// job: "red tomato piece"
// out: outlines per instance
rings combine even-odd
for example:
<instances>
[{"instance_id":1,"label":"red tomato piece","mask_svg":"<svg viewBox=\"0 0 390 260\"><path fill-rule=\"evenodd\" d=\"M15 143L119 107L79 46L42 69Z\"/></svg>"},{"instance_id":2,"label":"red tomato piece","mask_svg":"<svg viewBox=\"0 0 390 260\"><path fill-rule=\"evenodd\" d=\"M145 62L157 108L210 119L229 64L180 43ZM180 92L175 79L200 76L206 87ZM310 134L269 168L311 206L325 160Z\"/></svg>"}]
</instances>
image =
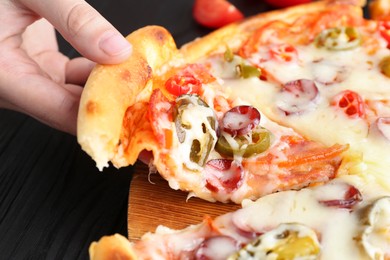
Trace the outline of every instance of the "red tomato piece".
<instances>
[{"instance_id":1,"label":"red tomato piece","mask_svg":"<svg viewBox=\"0 0 390 260\"><path fill-rule=\"evenodd\" d=\"M207 162L205 167L206 181L206 188L213 192L218 192L223 191L228 193L233 191L238 188L241 184L243 173L243 168L241 164L237 164L235 161L228 159L214 159Z\"/></svg>"},{"instance_id":2,"label":"red tomato piece","mask_svg":"<svg viewBox=\"0 0 390 260\"><path fill-rule=\"evenodd\" d=\"M344 90L335 96L332 101L331 104L339 109L341 109L348 117L353 118L363 118L365 115L365 109L363 100L361 96L357 93L353 91L349 90Z\"/></svg>"},{"instance_id":3,"label":"red tomato piece","mask_svg":"<svg viewBox=\"0 0 390 260\"><path fill-rule=\"evenodd\" d=\"M286 62L296 61L298 58L298 53L295 47L289 44L276 44L278 45L273 45L270 49L270 51L271 57L279 61Z\"/></svg>"},{"instance_id":4,"label":"red tomato piece","mask_svg":"<svg viewBox=\"0 0 390 260\"><path fill-rule=\"evenodd\" d=\"M232 4L225 0L195 0L193 11L193 16L196 21L200 24L206 27L211 28L218 28L233 22L239 21L243 19L244 15Z\"/></svg>"},{"instance_id":5,"label":"red tomato piece","mask_svg":"<svg viewBox=\"0 0 390 260\"><path fill-rule=\"evenodd\" d=\"M290 6L302 4L311 2L313 0L266 0L266 2L273 6L277 7L281 7L281 8L285 7L289 7Z\"/></svg>"},{"instance_id":6,"label":"red tomato piece","mask_svg":"<svg viewBox=\"0 0 390 260\"><path fill-rule=\"evenodd\" d=\"M169 93L173 94L174 96L178 96L191 93L192 94L197 94L200 92L201 86L201 82L192 75L188 74L184 75L180 75L176 74L170 78L166 81L165 86Z\"/></svg>"},{"instance_id":7,"label":"red tomato piece","mask_svg":"<svg viewBox=\"0 0 390 260\"><path fill-rule=\"evenodd\" d=\"M165 83L165 87L168 92L177 97L184 94L200 94L202 89L202 84L206 84L211 82L215 80L215 79L208 71L206 67L200 64L190 64L179 70L176 74L169 78Z\"/></svg>"}]
</instances>

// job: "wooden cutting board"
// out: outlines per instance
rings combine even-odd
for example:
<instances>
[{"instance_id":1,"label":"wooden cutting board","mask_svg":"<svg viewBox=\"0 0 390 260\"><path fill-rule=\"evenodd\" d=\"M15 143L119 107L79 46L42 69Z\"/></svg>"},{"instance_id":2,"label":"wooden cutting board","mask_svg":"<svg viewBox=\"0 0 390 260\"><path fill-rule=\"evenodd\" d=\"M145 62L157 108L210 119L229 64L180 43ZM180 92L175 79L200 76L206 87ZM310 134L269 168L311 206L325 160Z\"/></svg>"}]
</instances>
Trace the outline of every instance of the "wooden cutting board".
<instances>
[{"instance_id":1,"label":"wooden cutting board","mask_svg":"<svg viewBox=\"0 0 390 260\"><path fill-rule=\"evenodd\" d=\"M199 224L205 215L213 217L238 209L241 206L233 204L213 203L196 198L191 198L187 201L187 193L171 189L166 181L157 174L151 174L149 177L149 172L147 166L141 163L137 163L134 167L134 175L130 186L128 212L128 235L130 241L139 240L141 236L147 232L154 232L158 225L162 225L174 229L181 229L193 224Z\"/></svg>"}]
</instances>

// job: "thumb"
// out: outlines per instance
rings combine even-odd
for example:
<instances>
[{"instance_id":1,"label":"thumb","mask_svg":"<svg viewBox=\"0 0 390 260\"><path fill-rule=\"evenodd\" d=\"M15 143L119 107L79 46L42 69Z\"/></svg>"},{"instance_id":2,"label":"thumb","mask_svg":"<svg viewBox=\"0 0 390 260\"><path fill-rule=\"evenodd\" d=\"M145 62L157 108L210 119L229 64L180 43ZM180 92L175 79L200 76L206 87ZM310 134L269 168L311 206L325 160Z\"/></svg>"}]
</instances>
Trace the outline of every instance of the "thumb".
<instances>
[{"instance_id":1,"label":"thumb","mask_svg":"<svg viewBox=\"0 0 390 260\"><path fill-rule=\"evenodd\" d=\"M131 45L118 31L91 6L83 0L71 0L51 1L43 0L22 0L25 5L49 21L74 48L85 57L98 63L107 64L114 64L125 60L131 53Z\"/></svg>"}]
</instances>

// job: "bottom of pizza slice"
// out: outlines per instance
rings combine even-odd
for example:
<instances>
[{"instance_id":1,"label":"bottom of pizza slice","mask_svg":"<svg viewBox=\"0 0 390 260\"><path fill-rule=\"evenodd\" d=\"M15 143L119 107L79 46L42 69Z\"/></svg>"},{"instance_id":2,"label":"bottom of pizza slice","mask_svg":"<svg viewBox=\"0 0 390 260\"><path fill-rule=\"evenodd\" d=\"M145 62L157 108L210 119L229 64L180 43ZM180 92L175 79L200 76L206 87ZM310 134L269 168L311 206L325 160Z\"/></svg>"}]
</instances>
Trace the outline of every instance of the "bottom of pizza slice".
<instances>
[{"instance_id":1,"label":"bottom of pizza slice","mask_svg":"<svg viewBox=\"0 0 390 260\"><path fill-rule=\"evenodd\" d=\"M243 208L236 211L222 215L214 219L206 217L202 223L188 227L182 230L174 230L159 225L155 233L147 233L138 241L131 243L125 238L119 235L107 236L92 244L90 248L90 255L92 259L111 259L115 256L121 259L388 259L390 255L390 243L388 232L390 225L390 196L374 184L370 184L356 176L345 176L327 184L311 188L306 188L299 191L286 191L268 195L259 199L255 202L247 200L243 202Z\"/></svg>"}]
</instances>

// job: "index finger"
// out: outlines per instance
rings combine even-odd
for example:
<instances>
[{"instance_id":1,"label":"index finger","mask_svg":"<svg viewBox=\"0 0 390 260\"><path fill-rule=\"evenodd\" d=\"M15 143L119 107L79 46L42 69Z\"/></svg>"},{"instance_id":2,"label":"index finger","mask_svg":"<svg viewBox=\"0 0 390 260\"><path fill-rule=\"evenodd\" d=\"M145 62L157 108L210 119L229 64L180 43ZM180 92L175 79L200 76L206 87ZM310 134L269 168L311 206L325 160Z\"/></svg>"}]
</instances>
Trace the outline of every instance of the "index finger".
<instances>
[{"instance_id":1,"label":"index finger","mask_svg":"<svg viewBox=\"0 0 390 260\"><path fill-rule=\"evenodd\" d=\"M118 63L125 60L131 53L131 45L104 17L91 6L83 0L63 0L59 1L31 0L19 0L26 6L41 16L47 19L77 51L87 58L96 62L104 64L111 64Z\"/></svg>"}]
</instances>

